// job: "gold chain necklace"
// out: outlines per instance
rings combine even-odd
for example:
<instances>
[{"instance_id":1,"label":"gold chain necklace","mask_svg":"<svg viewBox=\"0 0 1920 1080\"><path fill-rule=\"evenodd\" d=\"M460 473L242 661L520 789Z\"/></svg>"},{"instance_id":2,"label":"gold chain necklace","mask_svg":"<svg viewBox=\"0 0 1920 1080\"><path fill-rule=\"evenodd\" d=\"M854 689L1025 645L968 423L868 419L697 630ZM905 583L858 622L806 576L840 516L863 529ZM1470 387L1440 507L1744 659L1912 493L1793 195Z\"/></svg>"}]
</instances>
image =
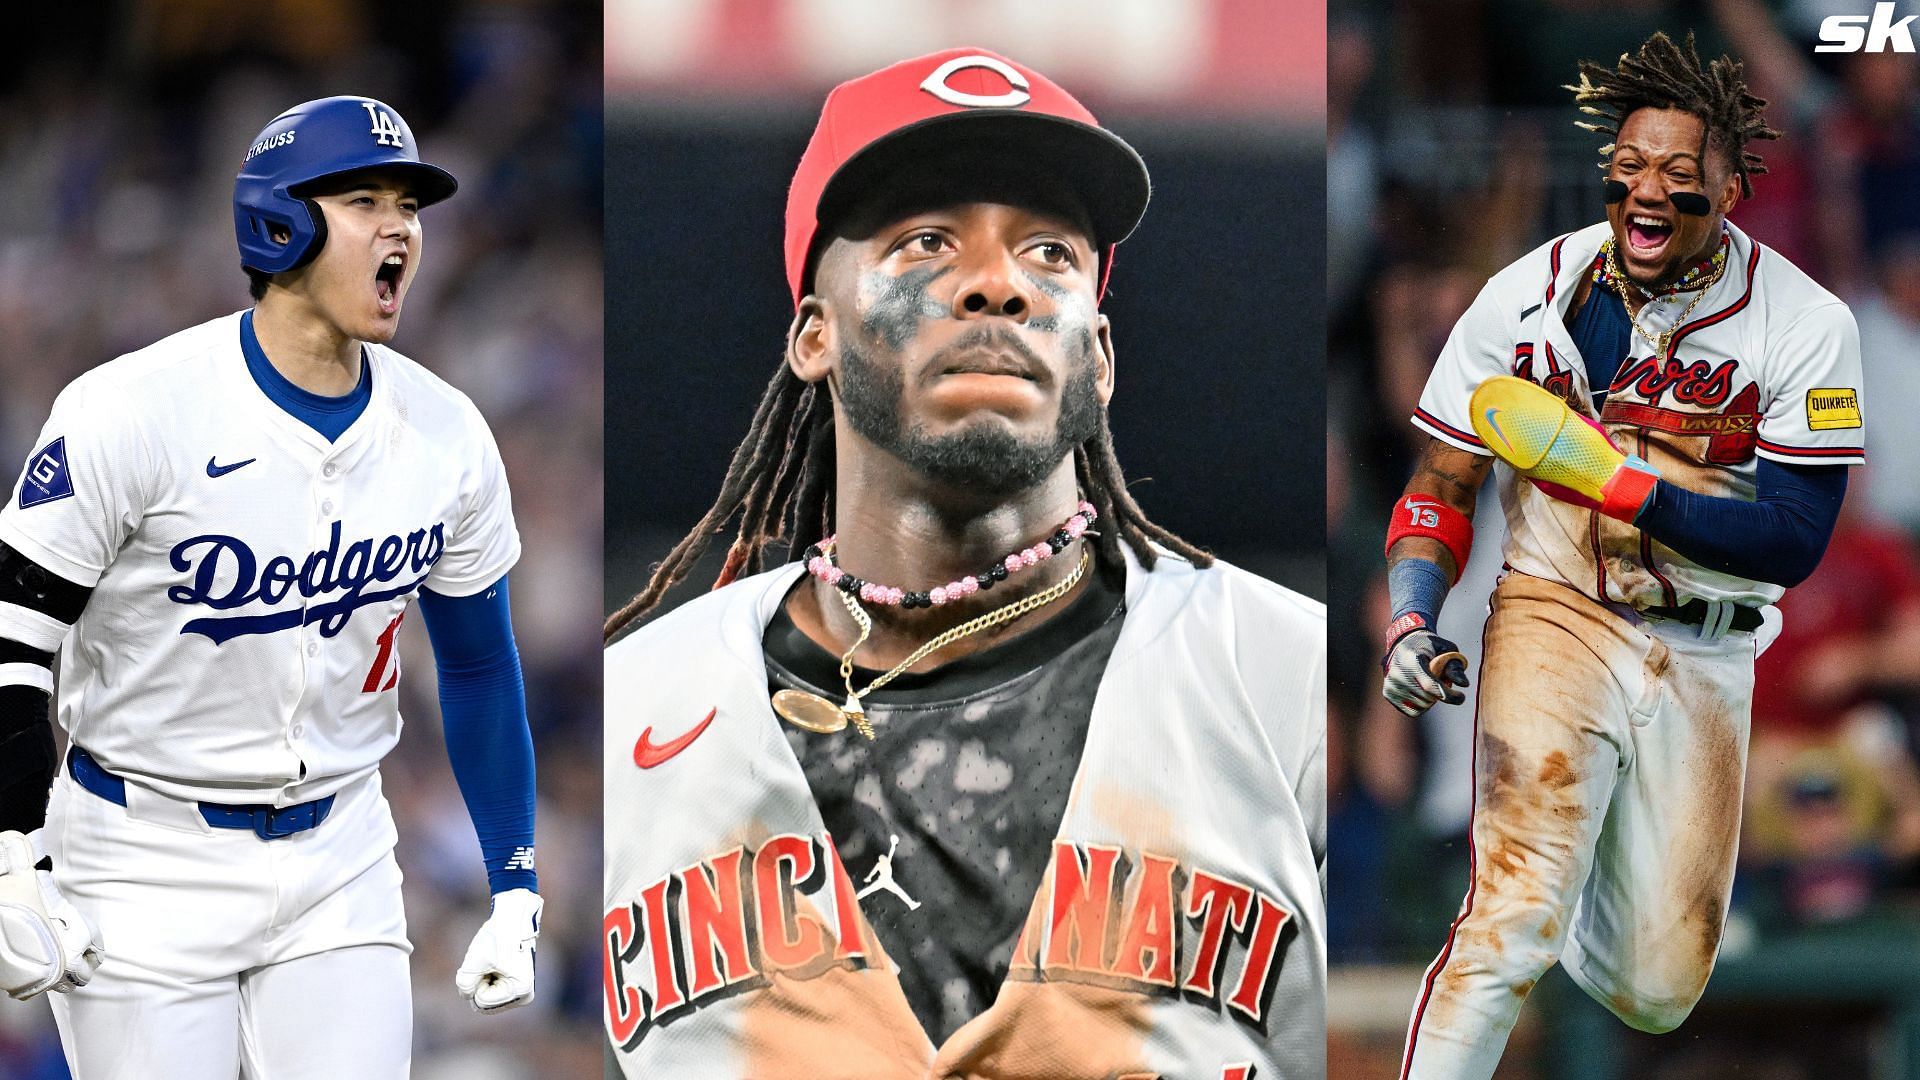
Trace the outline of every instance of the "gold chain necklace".
<instances>
[{"instance_id":1,"label":"gold chain necklace","mask_svg":"<svg viewBox=\"0 0 1920 1080\"><path fill-rule=\"evenodd\" d=\"M1678 289L1668 291L1665 296L1655 297L1630 284L1617 262L1613 242L1603 243L1604 265L1601 273L1596 276L1603 284L1609 285L1622 301L1633 330L1654 347L1655 356L1664 356L1673 337L1686 322L1692 311L1703 301L1713 285L1717 283L1724 272L1724 257L1715 265L1711 274L1696 284L1690 283L1683 287L1696 290L1693 298L1680 313L1671 326L1657 336L1648 333L1640 324L1634 312L1629 290L1640 293L1643 300L1642 307L1670 296Z\"/></svg>"},{"instance_id":2,"label":"gold chain necklace","mask_svg":"<svg viewBox=\"0 0 1920 1080\"><path fill-rule=\"evenodd\" d=\"M856 640L842 657L840 671L848 694L844 705L836 705L814 693L786 688L772 695L772 707L784 718L802 729L824 734L838 732L851 723L870 741L876 737L866 715L861 700L941 648L974 634L1005 623L1060 599L1078 583L1091 562L1086 552L1068 577L1044 590L975 617L932 638L862 690L853 687L854 656L872 633L872 619L853 596L843 590L834 590L861 629Z\"/></svg>"}]
</instances>

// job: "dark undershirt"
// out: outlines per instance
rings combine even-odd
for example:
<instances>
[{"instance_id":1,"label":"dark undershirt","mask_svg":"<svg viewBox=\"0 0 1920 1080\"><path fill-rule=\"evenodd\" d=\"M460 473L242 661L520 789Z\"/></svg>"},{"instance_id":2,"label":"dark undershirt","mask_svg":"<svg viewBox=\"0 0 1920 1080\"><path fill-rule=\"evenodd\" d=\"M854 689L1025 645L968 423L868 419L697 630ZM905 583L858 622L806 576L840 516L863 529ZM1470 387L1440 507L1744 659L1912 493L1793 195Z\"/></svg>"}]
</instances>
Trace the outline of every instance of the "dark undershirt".
<instances>
[{"instance_id":1,"label":"dark undershirt","mask_svg":"<svg viewBox=\"0 0 1920 1080\"><path fill-rule=\"evenodd\" d=\"M991 1004L1007 972L1013 948L1043 876L1083 751L1094 696L1124 619L1124 569L1102 566L1066 610L1027 633L928 672L902 675L863 700L877 737L870 743L851 728L823 736L788 726L788 738L857 891L898 835L891 879L920 906L914 909L884 887L863 897L860 906L896 965L908 1002L936 1045ZM846 698L837 655L828 653L795 627L783 604L762 636L770 689L804 688L838 703ZM882 672L855 668L854 686L864 687Z\"/></svg>"},{"instance_id":2,"label":"dark undershirt","mask_svg":"<svg viewBox=\"0 0 1920 1080\"><path fill-rule=\"evenodd\" d=\"M1589 281L1586 296L1567 329L1578 353L1584 360L1594 406L1597 410L1606 398L1612 381L1632 349L1632 324L1622 300L1616 292Z\"/></svg>"},{"instance_id":3,"label":"dark undershirt","mask_svg":"<svg viewBox=\"0 0 1920 1080\"><path fill-rule=\"evenodd\" d=\"M317 394L297 386L274 368L260 345L252 324L253 313L251 309L243 313L240 324L241 347L249 372L262 391L286 412L316 431L330 442L336 442L364 412L371 400L372 366L362 345L360 378L351 392L337 397Z\"/></svg>"}]
</instances>

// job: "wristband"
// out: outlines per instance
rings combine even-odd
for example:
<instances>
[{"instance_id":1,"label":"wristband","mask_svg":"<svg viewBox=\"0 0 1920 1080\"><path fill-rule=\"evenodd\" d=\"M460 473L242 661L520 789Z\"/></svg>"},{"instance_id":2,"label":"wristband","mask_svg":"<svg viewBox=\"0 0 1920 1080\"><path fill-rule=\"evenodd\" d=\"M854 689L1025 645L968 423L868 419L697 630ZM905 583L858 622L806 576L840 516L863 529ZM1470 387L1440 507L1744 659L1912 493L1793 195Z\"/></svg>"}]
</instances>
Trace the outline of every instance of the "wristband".
<instances>
[{"instance_id":1,"label":"wristband","mask_svg":"<svg viewBox=\"0 0 1920 1080\"><path fill-rule=\"evenodd\" d=\"M1630 455L1625 462L1602 487L1603 498L1600 510L1605 515L1630 524L1634 523L1650 501L1660 478L1647 462L1637 456Z\"/></svg>"},{"instance_id":2,"label":"wristband","mask_svg":"<svg viewBox=\"0 0 1920 1080\"><path fill-rule=\"evenodd\" d=\"M1385 637L1386 648L1389 654L1400 639L1417 630L1427 629L1429 625L1428 620L1420 612L1407 612L1391 622L1387 628Z\"/></svg>"},{"instance_id":3,"label":"wristband","mask_svg":"<svg viewBox=\"0 0 1920 1080\"><path fill-rule=\"evenodd\" d=\"M1472 521L1460 511L1432 496L1420 494L1406 494L1393 508L1386 544L1388 554L1399 540L1406 537L1428 537L1438 540L1448 549L1455 562L1452 584L1457 582L1467 563L1473 539Z\"/></svg>"}]
</instances>

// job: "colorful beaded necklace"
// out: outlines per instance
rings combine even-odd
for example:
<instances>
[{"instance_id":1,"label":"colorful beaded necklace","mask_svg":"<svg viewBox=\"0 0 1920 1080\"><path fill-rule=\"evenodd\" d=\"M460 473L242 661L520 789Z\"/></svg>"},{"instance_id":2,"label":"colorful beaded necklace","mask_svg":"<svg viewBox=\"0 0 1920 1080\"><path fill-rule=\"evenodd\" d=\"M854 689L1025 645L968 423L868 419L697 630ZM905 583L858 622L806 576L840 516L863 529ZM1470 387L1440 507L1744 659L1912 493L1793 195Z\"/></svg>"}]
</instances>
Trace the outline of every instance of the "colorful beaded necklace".
<instances>
[{"instance_id":1,"label":"colorful beaded necklace","mask_svg":"<svg viewBox=\"0 0 1920 1080\"><path fill-rule=\"evenodd\" d=\"M1720 242L1711 256L1695 264L1676 283L1661 289L1649 291L1631 280L1618 265L1614 240L1610 237L1604 241L1593 268L1592 279L1595 284L1609 289L1620 297L1634 331L1653 347L1656 355L1664 355L1674 335L1706 296L1710 287L1719 281L1724 273L1731 237L1723 227ZM1642 310L1656 303L1671 299L1682 291L1696 291L1694 296L1666 330L1657 335L1651 334L1640 325L1629 290L1640 297Z\"/></svg>"},{"instance_id":2,"label":"colorful beaded necklace","mask_svg":"<svg viewBox=\"0 0 1920 1080\"><path fill-rule=\"evenodd\" d=\"M1062 598L1074 588L1090 566L1091 557L1083 551L1079 563L1066 578L1044 590L992 610L934 637L863 689L853 687L854 656L872 633L872 622L860 602L905 608L937 607L989 589L1012 574L1051 558L1085 534L1098 515L1094 507L1083 499L1073 514L1044 541L1009 555L980 573L925 591L910 591L865 581L840 569L833 561L835 536L829 536L803 552L803 562L810 575L830 586L860 628L858 638L842 657L840 671L847 695L841 705L815 694L797 689L781 689L771 697L775 712L801 729L823 734L838 732L851 724L869 741L876 737L861 700L928 656L962 638L1005 623Z\"/></svg>"},{"instance_id":3,"label":"colorful beaded necklace","mask_svg":"<svg viewBox=\"0 0 1920 1080\"><path fill-rule=\"evenodd\" d=\"M805 549L802 558L808 572L822 582L867 603L911 609L939 606L993 587L1012 573L1034 566L1058 553L1085 532L1098 517L1095 507L1083 500L1072 515L1046 539L1018 552L1010 554L980 572L925 591L911 591L866 581L844 571L834 563L836 536L831 535Z\"/></svg>"}]
</instances>

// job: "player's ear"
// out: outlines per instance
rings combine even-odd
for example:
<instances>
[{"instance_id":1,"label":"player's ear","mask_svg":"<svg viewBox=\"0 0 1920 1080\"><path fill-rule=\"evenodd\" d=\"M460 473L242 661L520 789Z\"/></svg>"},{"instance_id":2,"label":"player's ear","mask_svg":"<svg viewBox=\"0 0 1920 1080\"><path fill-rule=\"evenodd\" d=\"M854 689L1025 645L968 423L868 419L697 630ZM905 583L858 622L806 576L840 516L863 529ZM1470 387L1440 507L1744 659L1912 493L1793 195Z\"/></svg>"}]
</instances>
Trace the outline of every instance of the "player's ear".
<instances>
[{"instance_id":1,"label":"player's ear","mask_svg":"<svg viewBox=\"0 0 1920 1080\"><path fill-rule=\"evenodd\" d=\"M1116 356L1112 339L1110 319L1103 313L1097 316L1095 336L1096 370L1096 389L1099 399L1103 405L1111 401L1115 388L1115 366Z\"/></svg>"},{"instance_id":2,"label":"player's ear","mask_svg":"<svg viewBox=\"0 0 1920 1080\"><path fill-rule=\"evenodd\" d=\"M1715 212L1723 216L1731 212L1741 199L1741 186L1738 173L1732 168L1727 168L1724 181L1715 203Z\"/></svg>"},{"instance_id":3,"label":"player's ear","mask_svg":"<svg viewBox=\"0 0 1920 1080\"><path fill-rule=\"evenodd\" d=\"M837 353L833 322L829 315L829 302L816 294L810 294L802 299L789 330L786 359L792 372L804 382L812 383L824 380L830 373Z\"/></svg>"}]
</instances>

